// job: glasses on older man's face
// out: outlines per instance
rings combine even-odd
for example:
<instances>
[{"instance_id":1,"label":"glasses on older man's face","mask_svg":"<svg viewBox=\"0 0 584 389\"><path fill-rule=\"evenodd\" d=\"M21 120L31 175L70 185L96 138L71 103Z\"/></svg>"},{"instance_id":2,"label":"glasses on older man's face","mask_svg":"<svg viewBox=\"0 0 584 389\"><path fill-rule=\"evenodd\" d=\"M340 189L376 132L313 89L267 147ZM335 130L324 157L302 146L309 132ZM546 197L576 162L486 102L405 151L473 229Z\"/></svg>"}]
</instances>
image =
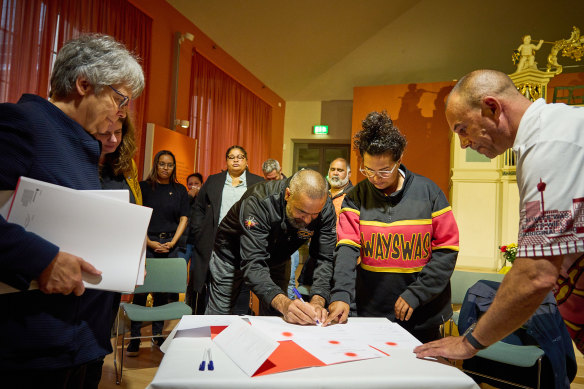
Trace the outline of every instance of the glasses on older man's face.
<instances>
[{"instance_id":1,"label":"glasses on older man's face","mask_svg":"<svg viewBox=\"0 0 584 389\"><path fill-rule=\"evenodd\" d=\"M159 168L164 169L169 169L169 170L174 168L175 164L173 163L169 163L159 162L158 165Z\"/></svg>"},{"instance_id":2,"label":"glasses on older man's face","mask_svg":"<svg viewBox=\"0 0 584 389\"><path fill-rule=\"evenodd\" d=\"M384 178L389 178L394 171L397 165L397 163L396 162L391 170L383 170L377 171L361 166L359 170L360 170L362 174L363 174L369 178L373 178L376 174L377 175L381 178L386 179Z\"/></svg>"},{"instance_id":3,"label":"glasses on older man's face","mask_svg":"<svg viewBox=\"0 0 584 389\"><path fill-rule=\"evenodd\" d=\"M107 85L120 97L116 100L120 100L118 99L121 98L121 100L118 104L118 108L121 109L128 105L130 99L129 98L129 97L123 94L119 91L110 85Z\"/></svg>"},{"instance_id":4,"label":"glasses on older man's face","mask_svg":"<svg viewBox=\"0 0 584 389\"><path fill-rule=\"evenodd\" d=\"M247 158L242 154L239 155L230 155L227 157L229 160L233 160L237 159L238 160L243 160Z\"/></svg>"}]
</instances>

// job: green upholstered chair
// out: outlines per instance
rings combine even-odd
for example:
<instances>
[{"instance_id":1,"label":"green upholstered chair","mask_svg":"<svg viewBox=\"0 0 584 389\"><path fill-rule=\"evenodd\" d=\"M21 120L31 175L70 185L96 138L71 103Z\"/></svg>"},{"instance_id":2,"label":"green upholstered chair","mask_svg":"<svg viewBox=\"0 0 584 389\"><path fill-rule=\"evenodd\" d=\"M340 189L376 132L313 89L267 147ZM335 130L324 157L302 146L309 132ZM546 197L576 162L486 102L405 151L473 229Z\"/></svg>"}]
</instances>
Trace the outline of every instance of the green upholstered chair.
<instances>
[{"instance_id":1,"label":"green upholstered chair","mask_svg":"<svg viewBox=\"0 0 584 389\"><path fill-rule=\"evenodd\" d=\"M179 293L185 293L187 282L187 270L186 261L182 258L146 258L146 273L144 284L136 287L134 293L154 293L158 292ZM121 303L118 315L118 321L121 317L133 321L157 321L179 319L184 315L188 315L192 314L191 308L183 302L175 302L156 307L148 307L126 303ZM116 373L116 384L121 384L123 372L124 348L124 344L126 340L142 338L152 338L154 336L126 337L126 326L122 326L123 330L122 337L121 360L119 372L117 368L117 350L119 334L116 330L116 335L114 354L114 366ZM117 330L121 326L116 325Z\"/></svg>"},{"instance_id":2,"label":"green upholstered chair","mask_svg":"<svg viewBox=\"0 0 584 389\"><path fill-rule=\"evenodd\" d=\"M468 289L480 280L487 280L500 282L504 279L504 274L455 270L452 275L450 280L451 282L451 303L459 309L463 302ZM452 334L452 324L458 325L459 310L454 310L452 319L449 322L449 333Z\"/></svg>"},{"instance_id":3,"label":"green upholstered chair","mask_svg":"<svg viewBox=\"0 0 584 389\"><path fill-rule=\"evenodd\" d=\"M478 378L480 382L484 382L494 386L504 385L504 387L532 388L539 389L542 387L542 376L545 352L539 347L534 345L515 345L506 343L499 341L485 349L478 352L472 360L464 361L462 370L467 374L474 378ZM489 361L492 365L493 369L486 369L485 366ZM524 380L530 380L530 382L521 381L521 382L516 381L517 378ZM490 370L496 374L484 372ZM550 371L549 366L546 371ZM550 383L553 387L553 381Z\"/></svg>"}]
</instances>

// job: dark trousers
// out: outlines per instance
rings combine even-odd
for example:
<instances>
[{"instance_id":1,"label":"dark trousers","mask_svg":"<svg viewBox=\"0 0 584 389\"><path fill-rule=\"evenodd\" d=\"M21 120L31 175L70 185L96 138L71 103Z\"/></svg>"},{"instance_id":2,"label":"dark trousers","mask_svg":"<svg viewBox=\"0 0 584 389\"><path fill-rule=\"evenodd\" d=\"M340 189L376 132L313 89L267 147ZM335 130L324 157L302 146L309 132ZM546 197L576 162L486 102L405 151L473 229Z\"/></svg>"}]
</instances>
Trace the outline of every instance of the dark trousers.
<instances>
[{"instance_id":1,"label":"dark trousers","mask_svg":"<svg viewBox=\"0 0 584 389\"><path fill-rule=\"evenodd\" d=\"M168 303L178 301L178 293L152 293L153 303L153 307L164 305ZM157 253L147 248L146 258L174 258L178 257L178 247L175 246L169 253ZM131 321L131 337L137 337L141 335L142 322L136 321ZM164 325L164 321L152 321L152 335L161 335ZM133 300L133 304L145 306L147 299L147 294L135 294ZM171 238L163 239L159 239L149 235L150 240L155 240L161 243L166 243L171 241Z\"/></svg>"},{"instance_id":2,"label":"dark trousers","mask_svg":"<svg viewBox=\"0 0 584 389\"><path fill-rule=\"evenodd\" d=\"M98 359L81 365L71 367L51 370L20 370L0 372L0 387L10 388L35 389L41 388L52 389L97 389L101 378L102 368L104 361L102 357Z\"/></svg>"}]
</instances>

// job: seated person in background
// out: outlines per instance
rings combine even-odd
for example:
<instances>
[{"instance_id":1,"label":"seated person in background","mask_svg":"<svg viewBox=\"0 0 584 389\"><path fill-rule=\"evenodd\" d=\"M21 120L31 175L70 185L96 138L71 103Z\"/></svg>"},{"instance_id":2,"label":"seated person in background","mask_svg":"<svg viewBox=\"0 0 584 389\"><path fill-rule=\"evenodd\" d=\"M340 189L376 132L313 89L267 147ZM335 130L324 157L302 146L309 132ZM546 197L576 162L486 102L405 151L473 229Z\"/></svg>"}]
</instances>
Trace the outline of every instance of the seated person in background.
<instances>
[{"instance_id":1,"label":"seated person in background","mask_svg":"<svg viewBox=\"0 0 584 389\"><path fill-rule=\"evenodd\" d=\"M287 322L303 324L314 324L318 319L321 323L328 315L324 307L329 296L332 273L332 253L336 242L335 229L335 215L331 200L327 196L326 182L320 174L312 170L300 170L291 179L263 182L250 188L230 210L219 226L210 265L211 277L209 302L206 314L231 314L234 300L243 281L247 282L260 300L260 314L282 314ZM289 299L285 291L290 277L289 268L290 255L309 239L311 239L309 252L317 261L309 304Z\"/></svg>"},{"instance_id":2,"label":"seated person in background","mask_svg":"<svg viewBox=\"0 0 584 389\"><path fill-rule=\"evenodd\" d=\"M281 167L278 161L274 159L268 159L262 163L262 170L264 177L266 181L274 180L278 180L287 178L281 171Z\"/></svg>"},{"instance_id":3,"label":"seated person in background","mask_svg":"<svg viewBox=\"0 0 584 389\"><path fill-rule=\"evenodd\" d=\"M336 320L344 323L349 313L349 302L355 297L357 316L385 317L398 323L422 342L440 338L439 326L452 316L450 278L455 266L458 253L458 229L449 204L440 188L430 180L407 170L400 162L407 142L386 113L371 112L363 122L363 129L354 136L354 145L363 159L361 171L367 178L359 183L345 196L338 224L338 242L335 251L335 269L329 317L326 324ZM357 259L360 255L361 263L357 266ZM356 288L356 296L351 295Z\"/></svg>"}]
</instances>

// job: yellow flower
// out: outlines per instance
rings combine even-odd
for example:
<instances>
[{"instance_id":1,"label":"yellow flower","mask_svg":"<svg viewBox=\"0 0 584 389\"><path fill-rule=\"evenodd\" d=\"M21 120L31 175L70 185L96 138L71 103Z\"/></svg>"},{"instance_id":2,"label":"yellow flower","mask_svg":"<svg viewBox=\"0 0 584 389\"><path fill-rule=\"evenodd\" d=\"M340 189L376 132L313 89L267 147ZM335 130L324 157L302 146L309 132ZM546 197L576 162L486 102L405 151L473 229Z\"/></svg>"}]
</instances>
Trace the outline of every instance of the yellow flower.
<instances>
[{"instance_id":1,"label":"yellow flower","mask_svg":"<svg viewBox=\"0 0 584 389\"><path fill-rule=\"evenodd\" d=\"M516 243L512 243L506 246L501 246L500 249L506 261L508 261L511 263L513 263L516 257L518 247Z\"/></svg>"}]
</instances>

